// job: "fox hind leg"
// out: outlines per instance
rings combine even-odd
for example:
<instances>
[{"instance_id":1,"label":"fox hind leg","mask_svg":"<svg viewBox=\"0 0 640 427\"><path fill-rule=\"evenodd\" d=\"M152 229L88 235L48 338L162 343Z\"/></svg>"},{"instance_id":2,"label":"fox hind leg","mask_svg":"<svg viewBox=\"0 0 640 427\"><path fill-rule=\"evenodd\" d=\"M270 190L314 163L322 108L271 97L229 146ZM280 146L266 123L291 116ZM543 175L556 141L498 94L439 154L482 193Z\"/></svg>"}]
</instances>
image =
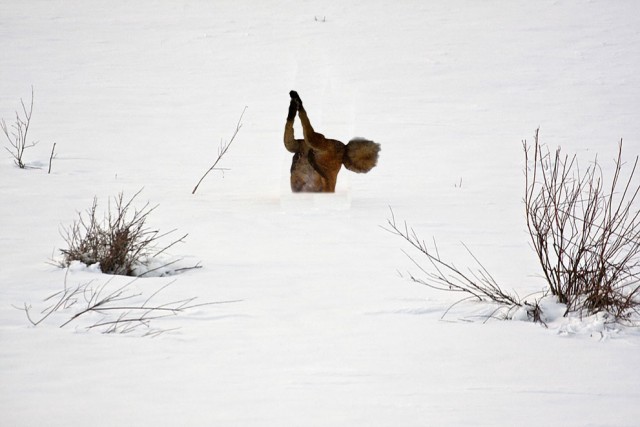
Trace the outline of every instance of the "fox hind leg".
<instances>
[{"instance_id":1,"label":"fox hind leg","mask_svg":"<svg viewBox=\"0 0 640 427\"><path fill-rule=\"evenodd\" d=\"M298 116L300 119L303 131L305 141L314 149L322 151L325 151L331 148L331 145L322 134L316 132L311 124L305 109L304 108L301 99L296 91L291 91L290 94L292 101L295 102L298 108Z\"/></svg>"},{"instance_id":2,"label":"fox hind leg","mask_svg":"<svg viewBox=\"0 0 640 427\"><path fill-rule=\"evenodd\" d=\"M285 126L284 135L284 144L286 149L291 152L294 153L298 152L300 147L300 140L296 140L294 134L294 122L297 110L297 106L296 102L292 99L290 103L287 119Z\"/></svg>"}]
</instances>

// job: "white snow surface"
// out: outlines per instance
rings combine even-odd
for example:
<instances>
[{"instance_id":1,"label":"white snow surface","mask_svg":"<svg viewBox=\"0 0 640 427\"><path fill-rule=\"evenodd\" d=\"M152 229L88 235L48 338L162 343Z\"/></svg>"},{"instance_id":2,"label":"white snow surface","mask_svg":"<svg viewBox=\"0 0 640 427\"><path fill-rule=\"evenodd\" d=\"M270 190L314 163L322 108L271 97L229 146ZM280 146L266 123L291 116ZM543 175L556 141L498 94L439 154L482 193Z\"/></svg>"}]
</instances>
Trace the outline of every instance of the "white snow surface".
<instances>
[{"instance_id":1,"label":"white snow surface","mask_svg":"<svg viewBox=\"0 0 640 427\"><path fill-rule=\"evenodd\" d=\"M640 3L634 0L272 1L27 1L2 1L0 17L0 116L10 124L21 98L29 100L32 85L36 94L30 136L41 143L24 153L31 170L17 169L6 151L0 159L0 426L501 426L640 426L640 336L636 329L609 325L600 315L585 320L552 316L548 329L530 322L481 320L494 308L476 304L459 304L441 321L441 316L459 297L410 283L405 272L420 273L403 253L406 243L382 229L392 210L426 240L436 239L441 255L461 267L472 263L461 242L465 242L504 288L525 296L544 287L525 228L522 139L531 141L538 126L542 143L576 154L585 165L597 155L605 173L611 170L620 138L628 159L640 153ZM61 312L34 328L17 307L46 308L45 298L64 287L91 281L119 286L131 279L101 274L97 267L62 269L47 263L65 244L60 232L97 198L102 206L120 192L131 196L144 187L138 201L159 205L148 221L156 229L190 234L184 243L169 250L187 266L200 262L203 267L174 276L141 278L132 285L147 295L174 280L157 298L164 302L197 296L199 302L238 301L198 308L152 324L167 331L156 338L102 333L81 320L58 328L74 311ZM288 186L289 155L281 141L291 88L299 91L315 129L343 142L359 135L382 145L379 166L364 176L342 170L336 195L291 195ZM208 175L194 196L190 191L216 158L219 142L230 139L243 107L248 106L241 129L220 166L229 169ZM47 175L52 143L58 152Z\"/></svg>"}]
</instances>

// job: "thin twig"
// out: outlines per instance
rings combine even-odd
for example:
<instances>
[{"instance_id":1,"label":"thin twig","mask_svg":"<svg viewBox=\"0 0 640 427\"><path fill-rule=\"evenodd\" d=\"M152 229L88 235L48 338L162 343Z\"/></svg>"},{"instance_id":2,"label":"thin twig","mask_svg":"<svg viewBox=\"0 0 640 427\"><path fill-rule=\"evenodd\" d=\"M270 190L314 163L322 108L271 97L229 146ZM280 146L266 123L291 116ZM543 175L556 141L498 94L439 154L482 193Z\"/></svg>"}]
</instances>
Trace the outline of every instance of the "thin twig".
<instances>
[{"instance_id":1,"label":"thin twig","mask_svg":"<svg viewBox=\"0 0 640 427\"><path fill-rule=\"evenodd\" d=\"M114 278L96 286L92 286L93 281L83 283L74 287L68 287L67 282L68 268L65 276L64 289L46 298L45 301L55 298L55 303L47 308L37 320L31 315L32 307L25 303L23 307L14 307L25 312L27 319L31 325L37 326L56 312L62 312L74 306L84 298L84 304L65 321L58 326L62 328L82 318L91 313L99 313L104 317L100 320L85 327L89 330L102 327L108 327L102 332L109 333L129 333L140 327L150 329L152 321L169 316L174 316L193 309L205 306L234 303L242 300L232 300L196 303L196 297L162 303L152 303L150 302L175 281L171 281L155 291L140 304L132 302L143 295L130 287L139 279L133 279L111 291L106 288ZM150 336L156 336L154 331Z\"/></svg>"},{"instance_id":2,"label":"thin twig","mask_svg":"<svg viewBox=\"0 0 640 427\"><path fill-rule=\"evenodd\" d=\"M52 173L51 172L52 166L52 160L54 159L55 155L55 151L56 143L53 143L49 161L48 174Z\"/></svg>"},{"instance_id":3,"label":"thin twig","mask_svg":"<svg viewBox=\"0 0 640 427\"><path fill-rule=\"evenodd\" d=\"M199 186L204 179L212 170L220 169L216 167L219 162L226 153L233 142L240 129L242 126L242 119L246 110L249 107L245 106L243 110L237 123L236 128L230 140L226 143L221 143L221 144L218 150L218 156L211 167L210 167L200 179L194 188L191 194L195 194Z\"/></svg>"}]
</instances>

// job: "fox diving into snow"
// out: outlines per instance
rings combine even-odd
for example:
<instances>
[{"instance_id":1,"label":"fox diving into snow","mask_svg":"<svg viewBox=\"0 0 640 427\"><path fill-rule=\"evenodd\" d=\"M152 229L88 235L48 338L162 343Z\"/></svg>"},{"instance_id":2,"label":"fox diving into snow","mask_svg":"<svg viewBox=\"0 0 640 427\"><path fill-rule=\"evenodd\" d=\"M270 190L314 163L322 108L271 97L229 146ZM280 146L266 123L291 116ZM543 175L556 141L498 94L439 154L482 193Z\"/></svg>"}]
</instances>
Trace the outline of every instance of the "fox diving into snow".
<instances>
[{"instance_id":1,"label":"fox diving into snow","mask_svg":"<svg viewBox=\"0 0 640 427\"><path fill-rule=\"evenodd\" d=\"M297 91L290 91L291 100L284 133L284 145L288 151L294 153L291 169L290 185L293 192L335 192L337 177L342 165L351 171L359 173L369 172L377 163L380 144L361 138L355 138L346 145L340 141L326 138L322 134L315 132L310 122ZM303 129L304 139L295 139L293 126L297 112Z\"/></svg>"}]
</instances>

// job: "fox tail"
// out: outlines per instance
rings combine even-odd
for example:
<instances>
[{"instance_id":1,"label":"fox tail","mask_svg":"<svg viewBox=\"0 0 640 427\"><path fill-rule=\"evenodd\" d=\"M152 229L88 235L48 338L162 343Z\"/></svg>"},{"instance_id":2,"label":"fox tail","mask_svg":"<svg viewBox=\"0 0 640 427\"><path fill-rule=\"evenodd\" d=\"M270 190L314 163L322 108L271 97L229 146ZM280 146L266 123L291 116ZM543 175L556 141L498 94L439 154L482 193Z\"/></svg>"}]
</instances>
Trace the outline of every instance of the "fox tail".
<instances>
[{"instance_id":1,"label":"fox tail","mask_svg":"<svg viewBox=\"0 0 640 427\"><path fill-rule=\"evenodd\" d=\"M380 149L380 144L374 142L363 138L353 138L346 146L343 158L343 165L349 170L358 173L366 173L376 166Z\"/></svg>"}]
</instances>

